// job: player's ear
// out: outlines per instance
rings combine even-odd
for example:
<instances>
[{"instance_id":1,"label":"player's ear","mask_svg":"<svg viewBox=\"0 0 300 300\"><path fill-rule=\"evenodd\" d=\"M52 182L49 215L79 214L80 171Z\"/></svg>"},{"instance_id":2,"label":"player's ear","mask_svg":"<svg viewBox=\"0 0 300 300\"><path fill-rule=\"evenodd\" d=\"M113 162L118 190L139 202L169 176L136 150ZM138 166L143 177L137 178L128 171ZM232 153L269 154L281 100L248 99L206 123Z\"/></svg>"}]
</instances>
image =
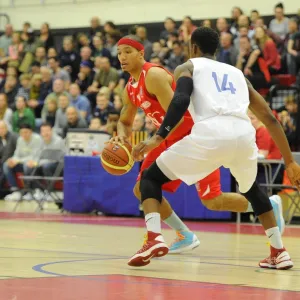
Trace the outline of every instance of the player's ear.
<instances>
[{"instance_id":1,"label":"player's ear","mask_svg":"<svg viewBox=\"0 0 300 300\"><path fill-rule=\"evenodd\" d=\"M144 59L144 50L140 51L139 51L141 58Z\"/></svg>"}]
</instances>

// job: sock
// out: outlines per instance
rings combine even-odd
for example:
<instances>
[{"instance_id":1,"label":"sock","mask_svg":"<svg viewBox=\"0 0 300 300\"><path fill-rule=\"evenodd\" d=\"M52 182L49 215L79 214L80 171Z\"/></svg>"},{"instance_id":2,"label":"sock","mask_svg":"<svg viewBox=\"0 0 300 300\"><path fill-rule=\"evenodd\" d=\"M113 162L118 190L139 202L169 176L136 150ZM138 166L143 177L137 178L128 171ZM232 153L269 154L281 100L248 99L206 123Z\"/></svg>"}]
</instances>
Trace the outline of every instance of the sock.
<instances>
[{"instance_id":1,"label":"sock","mask_svg":"<svg viewBox=\"0 0 300 300\"><path fill-rule=\"evenodd\" d=\"M177 214L173 211L171 215L166 219L164 221L168 226L177 231L189 231L189 229L182 221L177 215Z\"/></svg>"},{"instance_id":2,"label":"sock","mask_svg":"<svg viewBox=\"0 0 300 300\"><path fill-rule=\"evenodd\" d=\"M155 212L154 213L150 213L146 215L145 216L145 220L147 228L147 230L156 233L161 233L161 225L160 214Z\"/></svg>"},{"instance_id":3,"label":"sock","mask_svg":"<svg viewBox=\"0 0 300 300\"><path fill-rule=\"evenodd\" d=\"M282 249L283 247L283 245L280 232L278 227L274 227L265 231L265 232L269 239L270 243L272 247L278 249Z\"/></svg>"},{"instance_id":4,"label":"sock","mask_svg":"<svg viewBox=\"0 0 300 300\"><path fill-rule=\"evenodd\" d=\"M253 210L252 206L250 202L248 202L248 206L246 212L253 212Z\"/></svg>"}]
</instances>

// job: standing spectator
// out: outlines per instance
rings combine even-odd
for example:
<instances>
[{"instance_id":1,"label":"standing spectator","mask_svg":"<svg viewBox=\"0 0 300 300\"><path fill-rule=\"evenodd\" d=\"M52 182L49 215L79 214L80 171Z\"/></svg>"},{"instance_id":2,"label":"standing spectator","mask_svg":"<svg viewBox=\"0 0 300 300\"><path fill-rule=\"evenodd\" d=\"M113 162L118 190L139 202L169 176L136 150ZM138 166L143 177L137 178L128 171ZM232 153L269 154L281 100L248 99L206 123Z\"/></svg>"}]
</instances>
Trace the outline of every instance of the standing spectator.
<instances>
[{"instance_id":1,"label":"standing spectator","mask_svg":"<svg viewBox=\"0 0 300 300\"><path fill-rule=\"evenodd\" d=\"M174 42L173 44L173 48L167 61L166 66L169 70L173 72L177 66L182 64L184 61L184 55L182 46L180 42Z\"/></svg>"},{"instance_id":2,"label":"standing spectator","mask_svg":"<svg viewBox=\"0 0 300 300\"><path fill-rule=\"evenodd\" d=\"M283 41L285 38L285 37L288 33L288 23L289 19L284 15L284 7L282 3L278 3L275 7L275 18L270 22L269 29L274 33L278 35Z\"/></svg>"},{"instance_id":3,"label":"standing spectator","mask_svg":"<svg viewBox=\"0 0 300 300\"><path fill-rule=\"evenodd\" d=\"M12 157L16 148L17 138L18 137L16 134L9 131L7 125L5 121L0 120L0 189L3 185L4 177L3 168L3 164L11 157Z\"/></svg>"},{"instance_id":4,"label":"standing spectator","mask_svg":"<svg viewBox=\"0 0 300 300\"><path fill-rule=\"evenodd\" d=\"M103 31L103 30L101 26L101 21L99 17L95 16L93 17L92 17L90 21L90 25L89 34L91 39L93 39L93 37L98 35L102 35Z\"/></svg>"},{"instance_id":5,"label":"standing spectator","mask_svg":"<svg viewBox=\"0 0 300 300\"><path fill-rule=\"evenodd\" d=\"M172 33L176 31L176 25L175 20L169 17L165 19L164 26L165 30L160 33L160 40L162 40L167 41L170 33Z\"/></svg>"},{"instance_id":6,"label":"standing spectator","mask_svg":"<svg viewBox=\"0 0 300 300\"><path fill-rule=\"evenodd\" d=\"M236 64L238 53L235 47L233 47L232 42L232 38L231 34L227 33L222 33L220 38L220 42L221 46L218 52L217 57L217 61L225 63L230 65L235 66Z\"/></svg>"},{"instance_id":7,"label":"standing spectator","mask_svg":"<svg viewBox=\"0 0 300 300\"><path fill-rule=\"evenodd\" d=\"M82 118L80 116L76 108L69 106L66 111L67 123L65 127L63 129L63 138L65 138L67 134L69 128L86 128L88 127L86 121Z\"/></svg>"},{"instance_id":8,"label":"standing spectator","mask_svg":"<svg viewBox=\"0 0 300 300\"><path fill-rule=\"evenodd\" d=\"M9 47L12 43L13 27L11 24L7 24L5 27L5 31L3 35L0 38L0 49L1 47L4 51L5 55L6 55L10 54L8 52Z\"/></svg>"},{"instance_id":9,"label":"standing spectator","mask_svg":"<svg viewBox=\"0 0 300 300\"><path fill-rule=\"evenodd\" d=\"M5 122L9 131L12 131L12 123L13 111L8 107L7 98L6 94L2 93L0 95L0 121L1 121Z\"/></svg>"},{"instance_id":10,"label":"standing spectator","mask_svg":"<svg viewBox=\"0 0 300 300\"><path fill-rule=\"evenodd\" d=\"M69 89L70 97L70 106L72 106L76 108L79 112L82 118L86 120L88 120L90 116L91 112L91 109L89 101L84 95L81 95L79 85L75 83L71 85Z\"/></svg>"},{"instance_id":11,"label":"standing spectator","mask_svg":"<svg viewBox=\"0 0 300 300\"><path fill-rule=\"evenodd\" d=\"M300 69L300 32L298 31L292 35L291 36L288 42L288 46L287 49L288 53L287 60L289 74L294 75L296 76L298 73Z\"/></svg>"},{"instance_id":12,"label":"standing spectator","mask_svg":"<svg viewBox=\"0 0 300 300\"><path fill-rule=\"evenodd\" d=\"M20 136L17 141L16 149L12 157L5 162L3 166L3 171L6 179L9 184L12 193L6 196L4 200L12 201L16 201L21 199L21 193L17 191L18 189L16 178L16 172L24 172L25 175L30 175L34 167L36 166L35 161L36 157L38 157L41 149L42 141L39 135L33 132L31 127L27 124L22 124L20 127Z\"/></svg>"},{"instance_id":13,"label":"standing spectator","mask_svg":"<svg viewBox=\"0 0 300 300\"><path fill-rule=\"evenodd\" d=\"M77 75L79 71L79 67L80 61L81 59L79 55L75 50L72 37L70 36L65 36L63 40L63 47L59 53L59 57L60 67L64 69L70 73L72 81L74 81L77 77Z\"/></svg>"},{"instance_id":14,"label":"standing spectator","mask_svg":"<svg viewBox=\"0 0 300 300\"><path fill-rule=\"evenodd\" d=\"M275 44L273 40L272 39L268 37L264 28L262 27L257 27L255 30L255 35L256 43L259 48L260 49L255 50L257 54L258 55L262 55L266 62L268 67L271 74L277 74L279 71L281 67L281 60Z\"/></svg>"},{"instance_id":15,"label":"standing spectator","mask_svg":"<svg viewBox=\"0 0 300 300\"><path fill-rule=\"evenodd\" d=\"M27 33L28 31L31 27L31 23L27 22L26 21L23 25L23 28L21 34L21 41L24 42L28 40L28 38L29 38Z\"/></svg>"},{"instance_id":16,"label":"standing spectator","mask_svg":"<svg viewBox=\"0 0 300 300\"><path fill-rule=\"evenodd\" d=\"M40 35L38 39L37 40L38 44L42 46L46 49L47 52L50 48L54 47L54 40L52 35L50 31L50 28L48 23L43 23L40 30Z\"/></svg>"},{"instance_id":17,"label":"standing spectator","mask_svg":"<svg viewBox=\"0 0 300 300\"><path fill-rule=\"evenodd\" d=\"M138 26L136 30L136 36L138 36L144 46L144 56L146 61L149 61L151 57L152 51L152 44L147 38L147 31L145 27L143 26Z\"/></svg>"},{"instance_id":18,"label":"standing spectator","mask_svg":"<svg viewBox=\"0 0 300 300\"><path fill-rule=\"evenodd\" d=\"M17 133L18 133L21 127L21 125L25 123L29 125L33 130L35 127L35 118L33 113L31 109L26 106L26 101L25 97L21 96L18 96L16 100L16 110L13 114L13 131Z\"/></svg>"},{"instance_id":19,"label":"standing spectator","mask_svg":"<svg viewBox=\"0 0 300 300\"><path fill-rule=\"evenodd\" d=\"M57 57L53 57L53 58L48 59L48 64L50 68L53 72L53 81L59 79L63 81L66 89L68 89L69 86L71 81L70 75L66 70L62 69L59 65L59 61Z\"/></svg>"}]
</instances>

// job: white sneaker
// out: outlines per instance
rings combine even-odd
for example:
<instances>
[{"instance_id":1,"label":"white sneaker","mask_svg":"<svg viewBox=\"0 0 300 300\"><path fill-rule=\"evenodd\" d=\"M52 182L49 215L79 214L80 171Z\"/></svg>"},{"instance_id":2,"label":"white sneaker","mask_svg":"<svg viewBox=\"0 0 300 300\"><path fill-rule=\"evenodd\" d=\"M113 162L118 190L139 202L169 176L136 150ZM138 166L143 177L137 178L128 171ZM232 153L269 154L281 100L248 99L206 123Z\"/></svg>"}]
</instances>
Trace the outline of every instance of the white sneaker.
<instances>
[{"instance_id":1,"label":"white sneaker","mask_svg":"<svg viewBox=\"0 0 300 300\"><path fill-rule=\"evenodd\" d=\"M33 199L33 197L31 193L29 192L25 194L22 198L22 200L28 201L32 201Z\"/></svg>"},{"instance_id":2,"label":"white sneaker","mask_svg":"<svg viewBox=\"0 0 300 300\"><path fill-rule=\"evenodd\" d=\"M7 201L20 201L22 197L22 196L21 192L17 191L14 191L16 192L12 192L11 194L5 196L4 200Z\"/></svg>"},{"instance_id":3,"label":"white sneaker","mask_svg":"<svg viewBox=\"0 0 300 300\"><path fill-rule=\"evenodd\" d=\"M39 189L36 189L34 195L33 195L35 200L40 201L43 199L44 195L43 191Z\"/></svg>"}]
</instances>

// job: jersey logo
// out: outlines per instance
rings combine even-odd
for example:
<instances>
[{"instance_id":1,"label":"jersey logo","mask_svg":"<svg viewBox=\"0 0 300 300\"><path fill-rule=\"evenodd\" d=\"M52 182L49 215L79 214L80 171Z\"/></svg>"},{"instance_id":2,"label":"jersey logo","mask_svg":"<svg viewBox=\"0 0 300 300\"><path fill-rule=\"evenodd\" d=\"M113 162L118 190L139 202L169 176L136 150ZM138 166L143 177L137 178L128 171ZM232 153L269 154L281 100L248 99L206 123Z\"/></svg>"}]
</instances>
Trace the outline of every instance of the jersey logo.
<instances>
[{"instance_id":1,"label":"jersey logo","mask_svg":"<svg viewBox=\"0 0 300 300\"><path fill-rule=\"evenodd\" d=\"M152 104L148 101L146 101L141 104L141 108L145 110L149 108L151 105Z\"/></svg>"}]
</instances>

